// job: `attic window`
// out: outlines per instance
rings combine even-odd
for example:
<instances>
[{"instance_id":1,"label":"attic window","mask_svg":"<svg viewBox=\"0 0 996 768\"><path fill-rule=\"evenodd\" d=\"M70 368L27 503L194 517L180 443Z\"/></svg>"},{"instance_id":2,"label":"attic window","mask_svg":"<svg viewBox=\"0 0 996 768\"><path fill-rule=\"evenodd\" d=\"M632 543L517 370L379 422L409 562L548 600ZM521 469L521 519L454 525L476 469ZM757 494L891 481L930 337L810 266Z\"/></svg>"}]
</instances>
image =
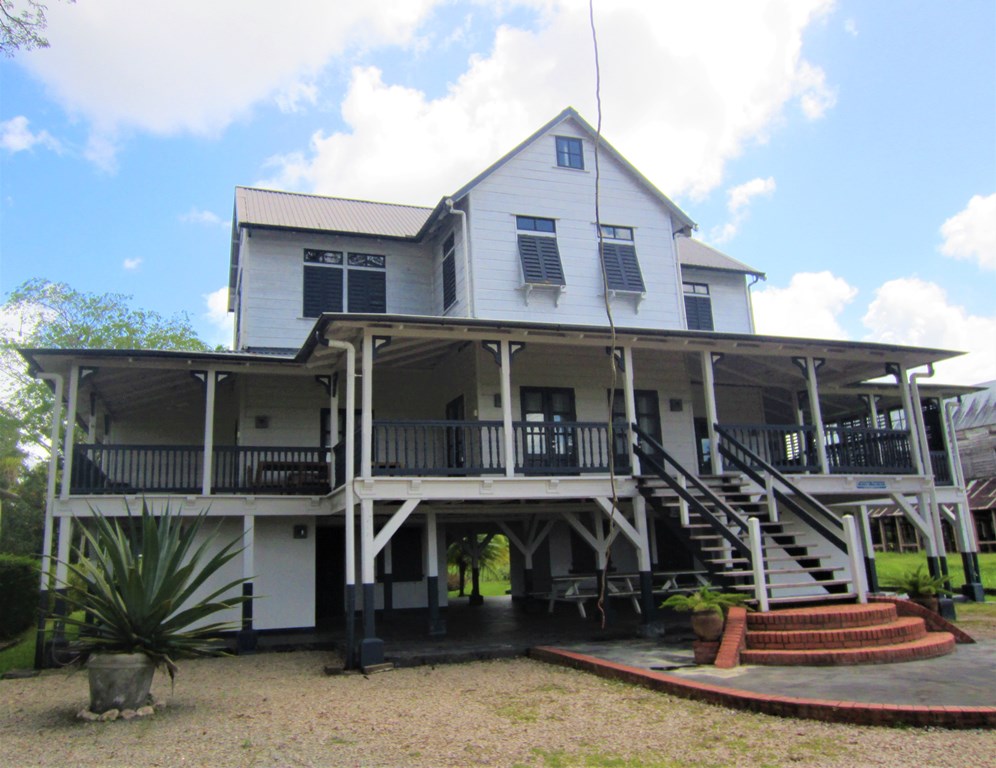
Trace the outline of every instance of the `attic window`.
<instances>
[{"instance_id":1,"label":"attic window","mask_svg":"<svg viewBox=\"0 0 996 768\"><path fill-rule=\"evenodd\" d=\"M584 169L583 147L581 139L570 137L563 137L557 136L556 142L557 165L560 167L580 170Z\"/></svg>"}]
</instances>

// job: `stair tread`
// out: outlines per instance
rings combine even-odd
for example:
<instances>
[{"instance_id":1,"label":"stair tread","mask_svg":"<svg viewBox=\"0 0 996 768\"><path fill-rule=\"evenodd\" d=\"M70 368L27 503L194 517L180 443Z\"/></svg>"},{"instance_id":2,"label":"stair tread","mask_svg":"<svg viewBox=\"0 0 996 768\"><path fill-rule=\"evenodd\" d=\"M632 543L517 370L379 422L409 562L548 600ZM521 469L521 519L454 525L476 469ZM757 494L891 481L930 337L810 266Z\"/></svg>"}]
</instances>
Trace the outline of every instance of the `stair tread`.
<instances>
[{"instance_id":1,"label":"stair tread","mask_svg":"<svg viewBox=\"0 0 996 768\"><path fill-rule=\"evenodd\" d=\"M851 579L837 579L835 580L826 580L803 582L779 583L781 582L768 582L766 586L770 589L783 589L794 588L835 586L851 584ZM731 589L745 590L746 589L753 589L753 585L733 585Z\"/></svg>"}]
</instances>

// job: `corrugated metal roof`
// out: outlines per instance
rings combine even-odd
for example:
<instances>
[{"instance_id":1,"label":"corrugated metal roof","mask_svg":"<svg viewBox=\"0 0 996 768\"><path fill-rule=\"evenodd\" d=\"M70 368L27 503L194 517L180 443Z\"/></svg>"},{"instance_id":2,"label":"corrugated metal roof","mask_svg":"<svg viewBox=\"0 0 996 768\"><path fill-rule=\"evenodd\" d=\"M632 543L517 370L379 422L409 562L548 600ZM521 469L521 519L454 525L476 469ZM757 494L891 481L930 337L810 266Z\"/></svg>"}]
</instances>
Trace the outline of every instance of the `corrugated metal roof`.
<instances>
[{"instance_id":1,"label":"corrugated metal roof","mask_svg":"<svg viewBox=\"0 0 996 768\"><path fill-rule=\"evenodd\" d=\"M977 510L996 509L996 478L987 478L969 481L966 490L969 502L970 509Z\"/></svg>"},{"instance_id":2,"label":"corrugated metal roof","mask_svg":"<svg viewBox=\"0 0 996 768\"><path fill-rule=\"evenodd\" d=\"M979 384L987 389L971 394L962 396L960 403L951 416L956 431L992 425L996 424L996 380Z\"/></svg>"},{"instance_id":3,"label":"corrugated metal roof","mask_svg":"<svg viewBox=\"0 0 996 768\"><path fill-rule=\"evenodd\" d=\"M433 209L424 207L400 205L242 187L236 187L236 225L319 231L398 238L415 238Z\"/></svg>"},{"instance_id":4,"label":"corrugated metal roof","mask_svg":"<svg viewBox=\"0 0 996 768\"><path fill-rule=\"evenodd\" d=\"M684 236L679 236L675 240L680 263L685 266L696 267L744 273L765 277L763 273L733 258L728 256L698 240Z\"/></svg>"}]
</instances>

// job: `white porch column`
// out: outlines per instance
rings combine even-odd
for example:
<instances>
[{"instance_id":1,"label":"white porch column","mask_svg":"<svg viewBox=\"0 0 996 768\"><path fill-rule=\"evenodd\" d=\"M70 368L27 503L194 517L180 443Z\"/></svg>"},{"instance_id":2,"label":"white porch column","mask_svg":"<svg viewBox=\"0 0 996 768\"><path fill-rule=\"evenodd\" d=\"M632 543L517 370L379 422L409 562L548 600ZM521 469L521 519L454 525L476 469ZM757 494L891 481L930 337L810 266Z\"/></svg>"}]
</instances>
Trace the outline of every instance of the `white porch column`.
<instances>
[{"instance_id":1,"label":"white porch column","mask_svg":"<svg viewBox=\"0 0 996 768\"><path fill-rule=\"evenodd\" d=\"M362 499L360 503L361 513L361 563L363 599L363 638L360 645L360 667L383 663L383 641L376 637L375 626L376 595L375 590L375 563L373 501L369 499ZM367 355L368 343L364 342L364 359Z\"/></svg>"},{"instance_id":2,"label":"white porch column","mask_svg":"<svg viewBox=\"0 0 996 768\"><path fill-rule=\"evenodd\" d=\"M48 607L48 591L51 580L51 553L58 458L59 431L61 427L61 414L64 386L64 378L59 374L39 374L37 378L54 382L54 395L51 419L50 450L45 503L40 581L39 604L34 663L34 668L39 669L44 665L45 631L45 613Z\"/></svg>"},{"instance_id":3,"label":"white porch column","mask_svg":"<svg viewBox=\"0 0 996 768\"><path fill-rule=\"evenodd\" d=\"M243 519L243 526L242 577L247 580L242 583L242 593L244 597L252 598L254 591L254 585L255 567L254 563L255 541L254 537L255 527L255 517L251 514L244 514ZM256 649L257 641L257 634L254 628L253 600L249 599L242 603L241 629L237 636L237 647L239 652L250 652Z\"/></svg>"},{"instance_id":4,"label":"white porch column","mask_svg":"<svg viewBox=\"0 0 996 768\"><path fill-rule=\"evenodd\" d=\"M499 341L500 351L500 384L504 438L504 452L505 474L507 478L515 475L515 437L513 424L511 388L511 364L510 343L506 338Z\"/></svg>"},{"instance_id":5,"label":"white porch column","mask_svg":"<svg viewBox=\"0 0 996 768\"><path fill-rule=\"evenodd\" d=\"M217 376L213 369L209 369L205 373L206 396L204 422L204 451L203 464L202 495L209 496L211 492L213 468L213 431Z\"/></svg>"},{"instance_id":6,"label":"white porch column","mask_svg":"<svg viewBox=\"0 0 996 768\"><path fill-rule=\"evenodd\" d=\"M437 520L435 511L427 509L425 531L426 543L425 550L427 582L427 600L429 619L429 636L440 636L445 635L445 622L440 618L439 603L439 586L438 563L439 557Z\"/></svg>"},{"instance_id":7,"label":"white porch column","mask_svg":"<svg viewBox=\"0 0 996 768\"><path fill-rule=\"evenodd\" d=\"M860 504L858 508L859 513L860 533L864 558L866 581L869 591L874 593L879 591L874 545L871 532L868 508L866 504Z\"/></svg>"},{"instance_id":8,"label":"white porch column","mask_svg":"<svg viewBox=\"0 0 996 768\"><path fill-rule=\"evenodd\" d=\"M627 449L631 470L631 474L635 476L640 474L639 460L634 451L634 445L636 441L636 437L632 427L636 420L635 394L632 347L627 345L623 349L623 361L625 385L624 389L625 409L627 424ZM614 454L614 437L612 433L608 437L610 455ZM612 419L610 413L610 424Z\"/></svg>"},{"instance_id":9,"label":"white porch column","mask_svg":"<svg viewBox=\"0 0 996 768\"><path fill-rule=\"evenodd\" d=\"M869 415L871 422L871 428L875 429L878 428L879 422L878 412L876 398L878 397L873 393L868 394Z\"/></svg>"},{"instance_id":10,"label":"white porch column","mask_svg":"<svg viewBox=\"0 0 996 768\"><path fill-rule=\"evenodd\" d=\"M373 338L371 332L365 331L362 345L361 398L361 476L365 481L372 477L372 383L373 361ZM364 575L364 584L367 581ZM373 580L371 574L370 584Z\"/></svg>"},{"instance_id":11,"label":"white porch column","mask_svg":"<svg viewBox=\"0 0 996 768\"><path fill-rule=\"evenodd\" d=\"M812 421L817 433L816 444L818 458L822 474L830 474L830 471L826 449L826 438L818 392L816 368L814 358L805 357L807 387Z\"/></svg>"},{"instance_id":12,"label":"white porch column","mask_svg":"<svg viewBox=\"0 0 996 768\"><path fill-rule=\"evenodd\" d=\"M68 574L67 564L70 556L71 534L73 518L64 516L59 519L57 558L55 573L56 590L63 594L68 586L67 580Z\"/></svg>"},{"instance_id":13,"label":"white porch column","mask_svg":"<svg viewBox=\"0 0 996 768\"><path fill-rule=\"evenodd\" d=\"M64 500L68 499L70 493L72 473L74 437L79 386L79 365L74 363L70 367L66 421L66 426L63 445L63 472L61 485L60 498ZM51 450L55 450L54 442Z\"/></svg>"},{"instance_id":14,"label":"white porch column","mask_svg":"<svg viewBox=\"0 0 996 768\"><path fill-rule=\"evenodd\" d=\"M700 352L703 377L703 384L707 417L707 426L710 446L711 473L717 475L723 473L723 463L717 449L717 437L714 425L718 422L712 353L708 351Z\"/></svg>"},{"instance_id":15,"label":"white porch column","mask_svg":"<svg viewBox=\"0 0 996 768\"><path fill-rule=\"evenodd\" d=\"M655 616L655 603L653 591L652 560L649 527L645 499L638 494L633 500L634 521L640 544L638 548L638 566L640 587L641 613L641 625L647 625L652 622Z\"/></svg>"}]
</instances>

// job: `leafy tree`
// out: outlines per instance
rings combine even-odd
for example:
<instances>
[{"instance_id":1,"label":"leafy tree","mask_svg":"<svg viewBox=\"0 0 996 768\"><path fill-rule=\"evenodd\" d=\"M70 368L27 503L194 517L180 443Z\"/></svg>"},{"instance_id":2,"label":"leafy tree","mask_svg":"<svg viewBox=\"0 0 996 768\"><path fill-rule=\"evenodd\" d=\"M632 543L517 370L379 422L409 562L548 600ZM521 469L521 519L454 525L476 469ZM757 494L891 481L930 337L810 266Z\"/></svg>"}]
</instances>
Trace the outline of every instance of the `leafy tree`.
<instances>
[{"instance_id":1,"label":"leafy tree","mask_svg":"<svg viewBox=\"0 0 996 768\"><path fill-rule=\"evenodd\" d=\"M509 576L509 543L504 535L496 535L480 548L479 569L486 579L495 580L507 580ZM462 537L448 546L447 553L447 562L450 569L456 570L459 578L459 596L464 596L466 585L466 575L472 564L469 548L474 538L481 545L486 537L480 534L472 534Z\"/></svg>"},{"instance_id":2,"label":"leafy tree","mask_svg":"<svg viewBox=\"0 0 996 768\"><path fill-rule=\"evenodd\" d=\"M48 452L48 425L52 404L52 394L50 388L29 376L25 360L17 353L18 348L87 349L142 349L203 351L210 348L198 338L185 312L167 316L154 311L132 308L130 296L114 293L96 294L77 291L66 284L33 278L14 289L0 311L5 321L0 328L0 388L4 393L4 403L0 408L0 419L17 423L21 447L36 447Z\"/></svg>"},{"instance_id":3,"label":"leafy tree","mask_svg":"<svg viewBox=\"0 0 996 768\"><path fill-rule=\"evenodd\" d=\"M18 49L28 50L49 47L49 41L42 35L47 25L46 15L47 5L38 0L0 0L0 52L11 58ZM76 0L67 0L71 3Z\"/></svg>"}]
</instances>

